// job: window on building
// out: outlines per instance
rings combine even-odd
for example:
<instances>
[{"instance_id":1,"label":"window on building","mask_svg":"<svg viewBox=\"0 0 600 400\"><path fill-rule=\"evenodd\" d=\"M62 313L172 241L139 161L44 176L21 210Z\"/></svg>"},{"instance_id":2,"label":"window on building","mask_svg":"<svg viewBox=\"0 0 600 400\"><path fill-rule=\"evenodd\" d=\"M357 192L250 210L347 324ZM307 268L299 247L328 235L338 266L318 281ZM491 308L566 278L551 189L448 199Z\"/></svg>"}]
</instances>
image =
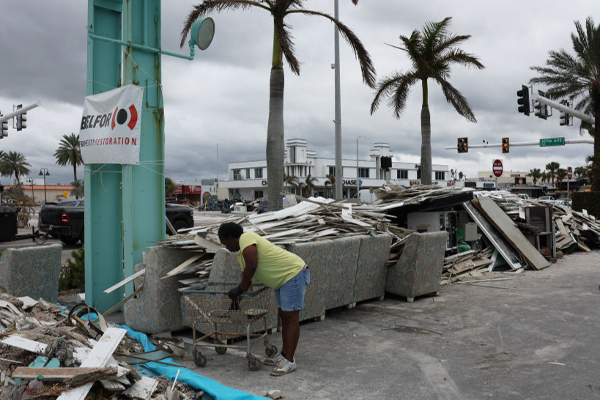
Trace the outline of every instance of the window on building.
<instances>
[{"instance_id":1,"label":"window on building","mask_svg":"<svg viewBox=\"0 0 600 400\"><path fill-rule=\"evenodd\" d=\"M329 166L328 169L329 172L327 173L330 175L335 175L335 166Z\"/></svg>"},{"instance_id":2,"label":"window on building","mask_svg":"<svg viewBox=\"0 0 600 400\"><path fill-rule=\"evenodd\" d=\"M358 177L361 178L369 178L369 168L359 168L358 173L359 171Z\"/></svg>"},{"instance_id":3,"label":"window on building","mask_svg":"<svg viewBox=\"0 0 600 400\"><path fill-rule=\"evenodd\" d=\"M397 170L397 179L408 179L408 170Z\"/></svg>"},{"instance_id":4,"label":"window on building","mask_svg":"<svg viewBox=\"0 0 600 400\"><path fill-rule=\"evenodd\" d=\"M255 190L254 193L254 198L256 199L264 197L264 194L262 190Z\"/></svg>"},{"instance_id":5,"label":"window on building","mask_svg":"<svg viewBox=\"0 0 600 400\"><path fill-rule=\"evenodd\" d=\"M241 170L237 169L235 169L231 172L233 172L233 180L241 180Z\"/></svg>"},{"instance_id":6,"label":"window on building","mask_svg":"<svg viewBox=\"0 0 600 400\"><path fill-rule=\"evenodd\" d=\"M445 180L445 171L435 171L435 180Z\"/></svg>"},{"instance_id":7,"label":"window on building","mask_svg":"<svg viewBox=\"0 0 600 400\"><path fill-rule=\"evenodd\" d=\"M246 169L245 175L246 177L246 179L250 179L250 169Z\"/></svg>"},{"instance_id":8,"label":"window on building","mask_svg":"<svg viewBox=\"0 0 600 400\"><path fill-rule=\"evenodd\" d=\"M255 179L259 179L263 178L263 169L261 168L255 168Z\"/></svg>"}]
</instances>

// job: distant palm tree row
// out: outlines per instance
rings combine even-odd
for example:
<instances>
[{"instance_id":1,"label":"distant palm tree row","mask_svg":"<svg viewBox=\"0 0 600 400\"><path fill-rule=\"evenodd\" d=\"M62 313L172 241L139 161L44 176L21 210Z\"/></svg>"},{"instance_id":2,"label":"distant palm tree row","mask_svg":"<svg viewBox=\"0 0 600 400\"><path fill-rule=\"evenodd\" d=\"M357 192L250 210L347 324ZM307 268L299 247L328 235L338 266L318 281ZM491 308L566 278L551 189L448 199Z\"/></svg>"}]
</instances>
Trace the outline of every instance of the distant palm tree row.
<instances>
[{"instance_id":1,"label":"distant palm tree row","mask_svg":"<svg viewBox=\"0 0 600 400\"><path fill-rule=\"evenodd\" d=\"M531 169L529 175L533 179L533 184L537 184L538 179L542 184L547 182L557 186L559 182L566 178L568 174L567 169L561 168L559 162L551 162L545 165L545 171L542 171L538 168ZM580 166L573 169L573 175L579 178L587 178L591 177L593 156L587 156L586 161L591 164L584 166Z\"/></svg>"},{"instance_id":2,"label":"distant palm tree row","mask_svg":"<svg viewBox=\"0 0 600 400\"><path fill-rule=\"evenodd\" d=\"M80 148L79 135L72 133L69 135L64 134L54 155L57 164L62 166L71 165L73 169L74 176L72 184L77 188L76 193L76 197L82 196L81 191L81 182L78 181L76 167L83 164ZM0 150L0 176L5 176L10 178L14 176L17 183L17 190L22 194L21 185L21 177L28 175L31 171L30 169L31 165L22 153L13 151L5 152Z\"/></svg>"}]
</instances>

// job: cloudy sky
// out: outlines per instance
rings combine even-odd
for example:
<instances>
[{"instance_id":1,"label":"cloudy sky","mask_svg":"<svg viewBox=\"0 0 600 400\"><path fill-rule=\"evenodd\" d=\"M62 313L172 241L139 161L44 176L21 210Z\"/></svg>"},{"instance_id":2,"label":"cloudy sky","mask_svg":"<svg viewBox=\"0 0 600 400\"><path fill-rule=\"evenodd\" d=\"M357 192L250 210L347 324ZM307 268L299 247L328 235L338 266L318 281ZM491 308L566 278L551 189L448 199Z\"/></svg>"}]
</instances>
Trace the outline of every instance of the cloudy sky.
<instances>
[{"instance_id":1,"label":"cloudy sky","mask_svg":"<svg viewBox=\"0 0 600 400\"><path fill-rule=\"evenodd\" d=\"M585 156L592 154L592 145L570 145L550 148L512 147L509 155L502 155L500 148L472 149L466 155L444 149L456 144L456 137L468 136L470 144L499 143L502 137L509 136L512 143L552 137L580 138L577 120L574 127L560 127L557 110L547 121L518 113L516 91L535 75L528 67L545 64L549 50L572 49L570 34L575 31L574 21L584 21L590 15L600 22L596 0L573 0L564 5L540 0L523 1L433 0L419 2L396 0L362 0L355 8L349 0L340 0L340 19L357 34L372 57L379 78L411 68L405 53L385 44L399 45L399 35L408 35L428 22L452 16L451 33L473 35L461 48L478 57L487 69L477 70L453 66L451 82L468 98L478 122L466 122L445 100L438 85L430 83L433 162L464 172L470 178L482 170L490 170L493 158L503 158L505 170L521 171L544 167L553 160L565 167L585 165ZM161 59L165 112L166 176L192 183L208 178L226 176L228 162L265 159L266 132L273 21L268 13L258 10L215 14L216 34L210 49L198 51L193 61L165 56ZM34 179L42 166L50 169L49 183L68 183L73 179L72 167L56 165L53 155L63 134L78 133L85 94L87 0L2 0L0 19L0 110L11 113L13 104L41 102L42 106L28 113L28 129L18 132L10 128L8 137L0 141L0 149L22 152L29 162ZM334 42L333 25L323 18L294 15L289 20L295 40L297 58L302 62L300 77L285 68L285 138L305 138L318 157L334 157ZM365 160L374 142L389 142L397 161L420 162L420 107L422 98L419 84L412 89L405 112L399 120L384 105L371 117L369 110L374 92L362 83L359 66L348 46L341 40L341 75L343 158L355 160L357 137L361 134L359 156ZM162 1L162 49L179 53L179 34L188 11L198 2L186 0ZM306 8L333 14L334 0L306 0ZM9 183L5 176L0 182Z\"/></svg>"}]
</instances>

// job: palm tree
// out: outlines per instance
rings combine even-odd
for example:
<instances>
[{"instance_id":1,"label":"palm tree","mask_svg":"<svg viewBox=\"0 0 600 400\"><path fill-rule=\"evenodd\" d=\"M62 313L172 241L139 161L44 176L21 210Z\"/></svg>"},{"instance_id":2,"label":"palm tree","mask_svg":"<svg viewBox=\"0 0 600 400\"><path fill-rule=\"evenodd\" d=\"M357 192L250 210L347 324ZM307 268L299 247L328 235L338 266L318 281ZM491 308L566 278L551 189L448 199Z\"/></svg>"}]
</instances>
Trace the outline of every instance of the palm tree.
<instances>
[{"instance_id":1,"label":"palm tree","mask_svg":"<svg viewBox=\"0 0 600 400\"><path fill-rule=\"evenodd\" d=\"M70 135L63 135L58 148L53 155L56 159L56 164L63 166L69 164L73 166L74 181L77 181L77 166L82 165L83 161L82 161L79 138L78 134L71 133Z\"/></svg>"},{"instance_id":2,"label":"palm tree","mask_svg":"<svg viewBox=\"0 0 600 400\"><path fill-rule=\"evenodd\" d=\"M531 79L530 83L548 85L546 96L555 99L564 99L579 98L579 102L575 106L576 110L581 110L593 116L595 121L594 129L591 133L594 139L594 150L592 168L592 191L600 191L600 57L600 26L595 26L593 19L588 16L584 29L580 22L575 22L577 34L572 33L571 38L575 55L573 56L563 49L549 52L549 56L544 67L530 67L541 75Z\"/></svg>"},{"instance_id":3,"label":"palm tree","mask_svg":"<svg viewBox=\"0 0 600 400\"><path fill-rule=\"evenodd\" d=\"M562 180L567 176L567 170L563 168L558 168L556 172L557 179L556 184L557 182L556 186L558 187L558 183L563 181Z\"/></svg>"},{"instance_id":4,"label":"palm tree","mask_svg":"<svg viewBox=\"0 0 600 400\"><path fill-rule=\"evenodd\" d=\"M314 177L311 176L309 173L305 180L304 184L306 185L307 189L310 189L311 193L308 195L311 196L317 189L317 185L316 187L315 183L318 183L318 179Z\"/></svg>"},{"instance_id":5,"label":"palm tree","mask_svg":"<svg viewBox=\"0 0 600 400\"><path fill-rule=\"evenodd\" d=\"M363 80L372 89L375 85L375 70L369 55L359 39L348 27L335 18L325 13L304 9L305 0L203 0L200 4L196 5L189 14L181 34L181 48L185 44L185 40L194 22L198 19L212 12L243 10L253 7L263 9L272 15L274 24L272 58L272 65L270 77L270 94L266 152L267 160L267 167L268 193L270 201L269 208L274 211L279 210L283 207L280 194L283 184L284 146L284 130L283 113L284 85L283 56L294 74L300 75L300 63L296 57L290 26L284 18L295 13L310 16L320 16L332 21L349 44L358 60L361 68ZM352 4L357 4L359 0L352 0Z\"/></svg>"},{"instance_id":6,"label":"palm tree","mask_svg":"<svg viewBox=\"0 0 600 400\"><path fill-rule=\"evenodd\" d=\"M298 178L296 176L290 175L289 175L284 172L283 175L283 182L287 188L288 184L294 188L297 188L299 184ZM281 197L281 195L278 195L278 197Z\"/></svg>"},{"instance_id":7,"label":"palm tree","mask_svg":"<svg viewBox=\"0 0 600 400\"><path fill-rule=\"evenodd\" d=\"M335 174L327 174L326 176L326 180L324 183L324 187L327 188L330 184L333 188L335 185Z\"/></svg>"},{"instance_id":8,"label":"palm tree","mask_svg":"<svg viewBox=\"0 0 600 400\"><path fill-rule=\"evenodd\" d=\"M537 180L541 178L542 174L540 169L536 168L535 168L531 170L530 171L530 176L532 177L534 186L537 182Z\"/></svg>"},{"instance_id":9,"label":"palm tree","mask_svg":"<svg viewBox=\"0 0 600 400\"><path fill-rule=\"evenodd\" d=\"M462 171L461 170L458 174L459 178L459 180L462 180L464 175Z\"/></svg>"},{"instance_id":10,"label":"palm tree","mask_svg":"<svg viewBox=\"0 0 600 400\"><path fill-rule=\"evenodd\" d=\"M548 181L553 184L555 183L554 178L556 175L556 171L560 168L560 164L556 162L551 162L546 165L546 170L548 170L547 175Z\"/></svg>"},{"instance_id":11,"label":"palm tree","mask_svg":"<svg viewBox=\"0 0 600 400\"><path fill-rule=\"evenodd\" d=\"M579 166L574 169L574 173L578 178L582 178L583 176L587 174L587 167L583 166Z\"/></svg>"},{"instance_id":12,"label":"palm tree","mask_svg":"<svg viewBox=\"0 0 600 400\"><path fill-rule=\"evenodd\" d=\"M9 177L14 174L15 178L17 181L17 187L20 189L21 186L19 177L30 173L30 168L31 164L26 161L26 159L22 153L11 151L7 152L3 152L3 153L0 159L0 175Z\"/></svg>"},{"instance_id":13,"label":"palm tree","mask_svg":"<svg viewBox=\"0 0 600 400\"><path fill-rule=\"evenodd\" d=\"M421 111L421 179L423 184L428 185L432 184L431 125L428 101L428 79L430 78L439 84L446 99L455 109L458 113L469 121L476 122L475 117L467 100L448 80L450 76L450 65L455 64L460 64L467 67L472 66L479 69L485 68L477 58L459 49L457 45L470 38L470 35L452 35L447 30L452 17L447 17L443 21L427 23L420 32L416 30L412 32L411 37L400 36L403 47L389 46L405 51L412 62L413 68L405 73L396 72L380 81L376 90L376 94L371 106L371 115L375 112L384 97L389 98L388 103L389 107L393 109L395 118L399 118L405 107L410 87L420 81L422 86L423 100Z\"/></svg>"}]
</instances>

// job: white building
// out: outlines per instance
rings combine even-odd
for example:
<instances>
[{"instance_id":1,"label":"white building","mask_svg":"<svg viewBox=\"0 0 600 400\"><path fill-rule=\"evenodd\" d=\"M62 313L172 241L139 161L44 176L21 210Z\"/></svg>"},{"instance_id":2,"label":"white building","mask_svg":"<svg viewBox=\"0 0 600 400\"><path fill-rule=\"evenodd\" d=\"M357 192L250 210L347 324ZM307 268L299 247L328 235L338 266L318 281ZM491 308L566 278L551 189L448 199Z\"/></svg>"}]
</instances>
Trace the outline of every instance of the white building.
<instances>
[{"instance_id":1,"label":"white building","mask_svg":"<svg viewBox=\"0 0 600 400\"><path fill-rule=\"evenodd\" d=\"M408 187L414 184L420 183L420 164L392 161L393 154L388 143L375 143L373 147L369 152L369 160L342 159L343 175L343 188L344 198L350 198L355 196L357 191L357 174L361 189L378 188L387 182ZM284 164L285 174L296 177L301 185L301 189L287 188L292 192L302 191L302 195L306 196L317 193L321 196L328 197L334 197L334 187L327 176L335 174L335 158L318 158L315 151L307 149L307 143L305 139L288 139L286 145ZM219 182L219 189L228 188L230 199L253 200L267 195L267 165L266 160L256 161L236 162L228 163L228 180ZM451 180L448 165L433 164L432 173L433 183L443 186L448 185ZM316 190L307 187L306 180L309 175L317 180L313 182Z\"/></svg>"}]
</instances>

